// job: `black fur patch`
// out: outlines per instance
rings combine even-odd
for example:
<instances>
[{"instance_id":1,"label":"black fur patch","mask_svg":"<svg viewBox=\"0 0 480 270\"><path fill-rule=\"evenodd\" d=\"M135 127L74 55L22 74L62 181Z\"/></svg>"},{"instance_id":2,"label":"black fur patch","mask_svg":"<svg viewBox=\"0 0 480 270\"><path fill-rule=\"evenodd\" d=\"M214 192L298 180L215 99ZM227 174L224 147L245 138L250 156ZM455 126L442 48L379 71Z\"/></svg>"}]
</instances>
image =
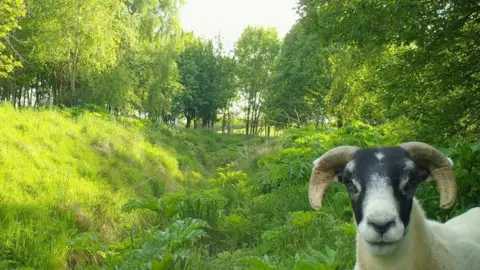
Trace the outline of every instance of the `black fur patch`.
<instances>
[{"instance_id":1,"label":"black fur patch","mask_svg":"<svg viewBox=\"0 0 480 270\"><path fill-rule=\"evenodd\" d=\"M373 148L364 148L357 151L353 158L355 164L353 172L344 169L338 173L338 181L346 185L351 199L352 206L357 224L361 223L363 216L363 202L373 174L377 174L383 177L384 181L387 181L386 185L391 186L399 208L399 216L405 227L409 224L413 200L413 196L419 184L428 178L430 172L425 168L416 164L411 170L406 169L406 161L411 160L409 155L402 147L377 147ZM359 184L362 190L358 191L352 181L353 178ZM403 189L400 186L403 179L407 179ZM377 158L378 153L382 154L383 158Z\"/></svg>"}]
</instances>

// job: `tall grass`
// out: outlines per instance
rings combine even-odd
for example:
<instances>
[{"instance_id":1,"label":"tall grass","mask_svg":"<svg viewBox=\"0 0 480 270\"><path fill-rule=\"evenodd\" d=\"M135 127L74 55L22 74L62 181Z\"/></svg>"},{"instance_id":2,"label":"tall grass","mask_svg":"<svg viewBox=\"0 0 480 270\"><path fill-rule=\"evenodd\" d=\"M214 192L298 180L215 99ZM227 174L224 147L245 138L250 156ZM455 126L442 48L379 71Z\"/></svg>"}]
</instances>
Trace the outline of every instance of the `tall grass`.
<instances>
[{"instance_id":1,"label":"tall grass","mask_svg":"<svg viewBox=\"0 0 480 270\"><path fill-rule=\"evenodd\" d=\"M127 238L132 227L149 224L155 220L150 213L123 213L120 207L129 199L147 197L160 197L166 192L182 191L182 182L195 173L185 174L180 168L188 165L196 171L206 171L203 166L213 166L206 157L197 161L196 156L190 157L190 147L182 145L183 139L167 129L147 127L141 122L109 119L108 115L93 113L82 113L74 110L57 112L24 110L18 111L8 105L1 105L0 113L0 261L9 261L18 266L29 266L41 269L61 269L74 266L87 259L81 257L95 255L83 252L81 256L72 247L72 242L82 233L97 235L100 241L117 241ZM205 144L217 144L208 135L204 135L206 141L199 144L198 149L206 148ZM151 139L152 134L157 134L161 142ZM202 134L194 134L195 138L201 138ZM179 148L183 153L176 152L175 146ZM185 159L190 159L185 165Z\"/></svg>"}]
</instances>

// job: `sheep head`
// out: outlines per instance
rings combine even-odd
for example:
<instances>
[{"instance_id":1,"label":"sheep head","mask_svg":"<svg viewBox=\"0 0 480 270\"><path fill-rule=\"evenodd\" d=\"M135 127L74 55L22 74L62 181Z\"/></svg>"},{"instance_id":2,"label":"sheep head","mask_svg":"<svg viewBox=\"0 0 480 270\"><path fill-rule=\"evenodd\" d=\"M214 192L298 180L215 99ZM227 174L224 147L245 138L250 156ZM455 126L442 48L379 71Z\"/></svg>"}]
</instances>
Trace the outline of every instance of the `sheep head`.
<instances>
[{"instance_id":1,"label":"sheep head","mask_svg":"<svg viewBox=\"0 0 480 270\"><path fill-rule=\"evenodd\" d=\"M390 147L361 148L353 146L341 146L330 150L315 161L310 179L308 195L311 207L316 210L320 209L322 205L323 194L330 183L335 180L345 185L350 197L359 235L363 238L372 253L378 255L387 255L392 254L403 237L410 220L410 216L414 194L419 184L428 180L435 180L440 192L440 207L444 209L451 208L455 202L456 194L456 186L452 162L435 148L427 144L419 142L408 142L398 146Z\"/></svg>"}]
</instances>

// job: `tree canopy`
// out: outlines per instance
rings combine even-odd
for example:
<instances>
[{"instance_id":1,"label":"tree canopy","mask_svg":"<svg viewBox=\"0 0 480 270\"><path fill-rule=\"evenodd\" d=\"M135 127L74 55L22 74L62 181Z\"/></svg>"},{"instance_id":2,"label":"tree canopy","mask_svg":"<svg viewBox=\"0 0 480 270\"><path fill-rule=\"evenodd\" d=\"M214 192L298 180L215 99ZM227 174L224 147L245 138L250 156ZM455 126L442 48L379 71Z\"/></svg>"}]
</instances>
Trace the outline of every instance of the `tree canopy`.
<instances>
[{"instance_id":1,"label":"tree canopy","mask_svg":"<svg viewBox=\"0 0 480 270\"><path fill-rule=\"evenodd\" d=\"M185 35L185 47L179 56L178 66L180 71L180 82L184 89L177 96L178 106L186 118L187 122L185 126L190 127L192 120L201 119L203 128L213 125L217 118L219 111L228 107L228 102L235 94L233 70L234 66L234 60L230 57L222 55L221 50L222 45L219 41L215 46L212 40L207 41L202 39L195 38L192 33Z\"/></svg>"},{"instance_id":2,"label":"tree canopy","mask_svg":"<svg viewBox=\"0 0 480 270\"><path fill-rule=\"evenodd\" d=\"M269 28L247 27L244 31L235 45L235 54L238 64L236 73L239 80L239 87L241 90L242 96L246 103L245 107L246 121L246 134L258 134L259 122L265 110L265 102L267 95L269 86L270 78L273 72L273 64L278 54L280 46L280 42L277 30L273 28Z\"/></svg>"},{"instance_id":3,"label":"tree canopy","mask_svg":"<svg viewBox=\"0 0 480 270\"><path fill-rule=\"evenodd\" d=\"M359 120L367 123L378 124L402 118L406 118L418 124L418 133L428 137L460 135L478 131L479 109L479 39L480 34L479 15L480 5L474 1L342 1L306 1L300 1L298 9L302 17L286 37L277 70L278 95L271 101L278 103L277 110L287 107L283 122L301 121L317 121L318 116L326 115L339 124ZM308 110L308 104L315 104L311 101L318 102ZM300 77L299 84L295 81Z\"/></svg>"},{"instance_id":4,"label":"tree canopy","mask_svg":"<svg viewBox=\"0 0 480 270\"><path fill-rule=\"evenodd\" d=\"M451 136L468 137L478 133L480 117L479 64L479 16L480 5L474 1L318 1L302 0L298 2L297 11L300 18L282 40L275 28L248 26L236 42L233 54L225 55L220 39L208 40L183 31L179 24L179 9L182 3L177 0L136 1L58 0L33 1L8 0L0 3L0 97L18 107L84 106L90 104L109 110L113 114L131 115L171 123L183 118L189 128L194 121L197 127L212 128L216 122L222 121L222 128L230 121L234 109L244 123L245 134L257 134L273 125L279 129L293 125L341 126L359 121L374 125L395 121L407 121L424 139L439 139Z\"/></svg>"}]
</instances>

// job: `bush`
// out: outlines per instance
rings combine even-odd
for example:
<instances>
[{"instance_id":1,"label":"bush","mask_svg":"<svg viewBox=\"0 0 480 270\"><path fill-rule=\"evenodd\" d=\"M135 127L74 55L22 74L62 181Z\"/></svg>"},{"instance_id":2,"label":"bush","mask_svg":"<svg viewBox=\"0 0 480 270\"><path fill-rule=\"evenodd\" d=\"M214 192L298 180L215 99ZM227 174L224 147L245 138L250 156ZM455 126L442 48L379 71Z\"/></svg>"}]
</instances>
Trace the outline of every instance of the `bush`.
<instances>
[{"instance_id":1,"label":"bush","mask_svg":"<svg viewBox=\"0 0 480 270\"><path fill-rule=\"evenodd\" d=\"M177 220L169 226L163 231L153 230L148 230L141 245L127 252L116 258L114 256L109 265L117 269L185 269L193 267L192 262L196 256L195 249L195 244L203 237L208 236L204 229L210 227L206 222L198 219L189 219L182 220Z\"/></svg>"}]
</instances>

